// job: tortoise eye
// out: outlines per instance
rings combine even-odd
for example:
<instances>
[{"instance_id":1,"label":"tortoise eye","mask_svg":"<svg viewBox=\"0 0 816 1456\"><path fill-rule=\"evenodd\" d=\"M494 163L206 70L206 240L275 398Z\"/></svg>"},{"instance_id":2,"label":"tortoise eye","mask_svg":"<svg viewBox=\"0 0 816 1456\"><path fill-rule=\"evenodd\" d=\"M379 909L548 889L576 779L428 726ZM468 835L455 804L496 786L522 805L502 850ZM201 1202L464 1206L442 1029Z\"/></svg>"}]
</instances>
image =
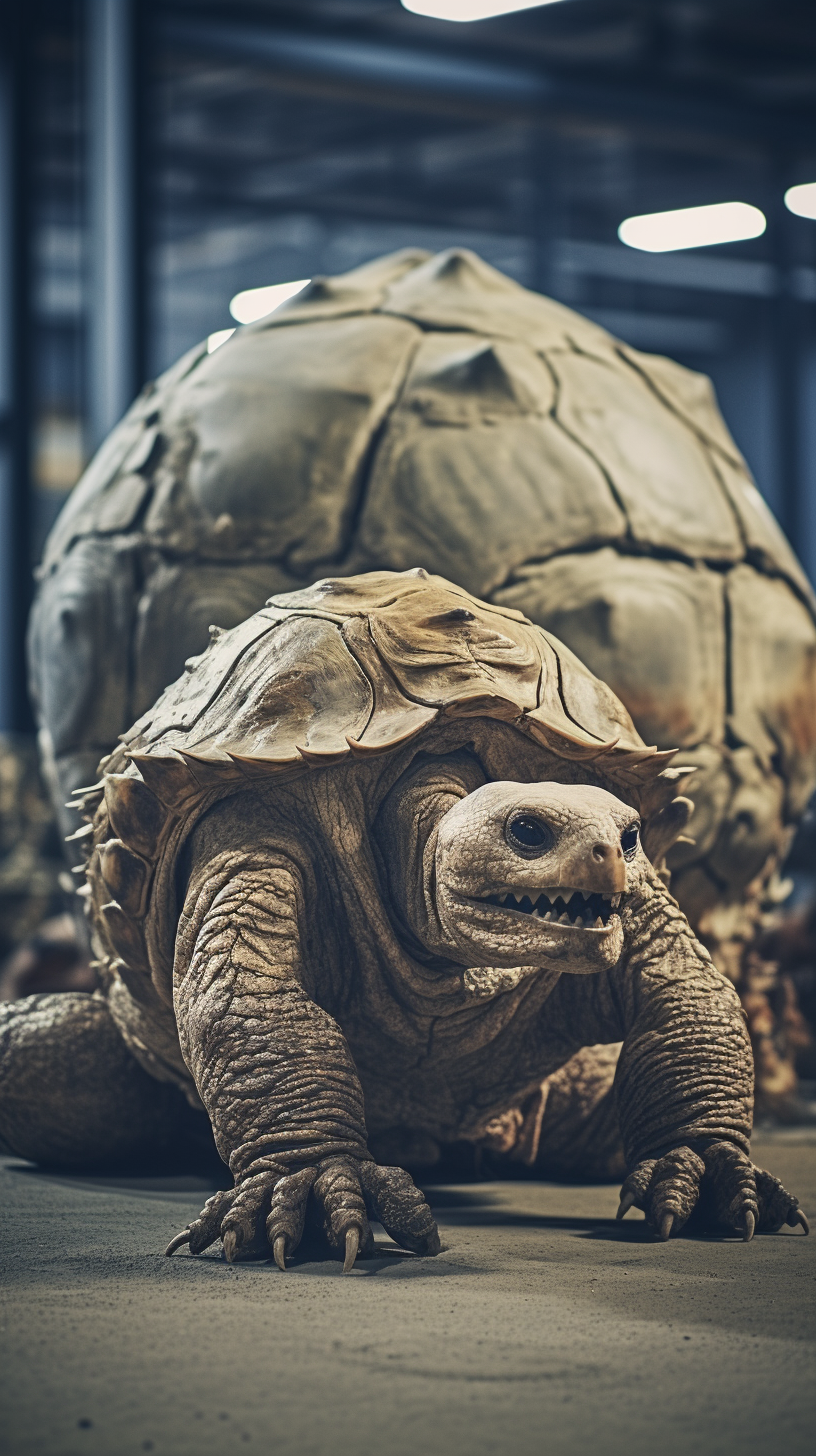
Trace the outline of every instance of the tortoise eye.
<instances>
[{"instance_id":1,"label":"tortoise eye","mask_svg":"<svg viewBox=\"0 0 816 1456\"><path fill-rule=\"evenodd\" d=\"M631 861L636 854L639 842L639 831L640 827L636 822L623 830L620 837L620 842L624 857L627 861Z\"/></svg>"},{"instance_id":2,"label":"tortoise eye","mask_svg":"<svg viewBox=\"0 0 816 1456\"><path fill-rule=\"evenodd\" d=\"M553 847L555 837L551 828L546 822L532 814L517 814L508 821L505 831L507 842L514 851L528 858L538 857Z\"/></svg>"}]
</instances>

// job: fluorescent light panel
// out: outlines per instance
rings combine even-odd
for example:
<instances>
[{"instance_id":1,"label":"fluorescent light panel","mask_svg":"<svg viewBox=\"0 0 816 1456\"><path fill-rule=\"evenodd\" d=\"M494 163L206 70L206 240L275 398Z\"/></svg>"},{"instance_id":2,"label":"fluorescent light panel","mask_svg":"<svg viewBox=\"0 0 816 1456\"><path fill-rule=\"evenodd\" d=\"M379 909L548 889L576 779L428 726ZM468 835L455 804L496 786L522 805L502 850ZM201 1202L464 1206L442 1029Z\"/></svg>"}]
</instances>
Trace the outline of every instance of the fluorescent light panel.
<instances>
[{"instance_id":1,"label":"fluorescent light panel","mask_svg":"<svg viewBox=\"0 0 816 1456\"><path fill-rule=\"evenodd\" d=\"M816 220L816 182L792 186L784 194L785 205L792 213L805 218Z\"/></svg>"},{"instance_id":2,"label":"fluorescent light panel","mask_svg":"<svg viewBox=\"0 0 816 1456\"><path fill-rule=\"evenodd\" d=\"M304 289L311 279L300 280L241 291L232 298L229 305L230 314L241 324L247 324L267 316Z\"/></svg>"},{"instance_id":3,"label":"fluorescent light panel","mask_svg":"<svg viewBox=\"0 0 816 1456\"><path fill-rule=\"evenodd\" d=\"M635 216L625 219L618 229L618 236L623 243L632 248L654 253L673 251L751 239L763 234L766 227L765 215L757 208L744 202L728 202Z\"/></svg>"},{"instance_id":4,"label":"fluorescent light panel","mask_svg":"<svg viewBox=\"0 0 816 1456\"><path fill-rule=\"evenodd\" d=\"M212 353L229 339L235 331L235 328L227 328L212 333L208 336L207 345L207 350L210 355Z\"/></svg>"},{"instance_id":5,"label":"fluorescent light panel","mask_svg":"<svg viewBox=\"0 0 816 1456\"><path fill-rule=\"evenodd\" d=\"M405 9L420 16L455 22L473 22L558 2L558 0L402 0L402 4Z\"/></svg>"}]
</instances>

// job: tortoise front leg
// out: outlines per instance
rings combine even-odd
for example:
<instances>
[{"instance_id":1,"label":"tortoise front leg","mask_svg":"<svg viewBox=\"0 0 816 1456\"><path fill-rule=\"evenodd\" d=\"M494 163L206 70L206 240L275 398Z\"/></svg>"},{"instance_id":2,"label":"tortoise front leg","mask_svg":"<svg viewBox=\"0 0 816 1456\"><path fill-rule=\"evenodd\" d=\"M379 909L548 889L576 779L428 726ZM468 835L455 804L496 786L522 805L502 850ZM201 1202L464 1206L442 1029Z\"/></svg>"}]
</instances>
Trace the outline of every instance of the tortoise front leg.
<instances>
[{"instance_id":1,"label":"tortoise front leg","mask_svg":"<svg viewBox=\"0 0 816 1456\"><path fill-rule=\"evenodd\" d=\"M329 1244L350 1269L356 1257L374 1249L368 1215L378 1219L398 1244L429 1255L440 1249L436 1227L427 1204L403 1170L377 1168L367 1148L362 1089L344 1036L331 1016L313 1002L303 988L298 912L303 890L296 867L255 852L221 854L193 879L178 929L173 997L182 1051L211 1120L218 1150L233 1174L236 1187L211 1199L198 1219L169 1245L168 1254L185 1242L197 1254L221 1237L227 1260L255 1257L271 1250L281 1269L300 1243L309 1200L314 1204Z\"/></svg>"},{"instance_id":2,"label":"tortoise front leg","mask_svg":"<svg viewBox=\"0 0 816 1456\"><path fill-rule=\"evenodd\" d=\"M651 873L631 910L628 932L634 948L618 1001L626 1010L625 1038L616 1076L616 1090L629 1172L621 1190L620 1218L636 1204L662 1241L679 1232L692 1215L701 1224L739 1234L748 1242L756 1231L776 1231L785 1223L808 1230L808 1222L796 1199L769 1173L752 1165L749 1155L753 1105L753 1062L745 1021L734 987L715 967L659 879Z\"/></svg>"},{"instance_id":3,"label":"tortoise front leg","mask_svg":"<svg viewBox=\"0 0 816 1456\"><path fill-rule=\"evenodd\" d=\"M785 1223L808 1230L807 1220L797 1201L772 1175L753 1166L749 1157L753 1104L753 1070L751 1050L739 1001L732 984L716 969L658 876L646 865L622 909L627 950L616 967L599 976L562 976L548 1003L549 1025L567 1044L575 1026L594 1041L623 1039L614 1086L627 1171L618 1218L635 1205L645 1213L648 1225L663 1241L680 1232L691 1216L701 1225L737 1233L749 1241L755 1231L776 1231Z\"/></svg>"}]
</instances>

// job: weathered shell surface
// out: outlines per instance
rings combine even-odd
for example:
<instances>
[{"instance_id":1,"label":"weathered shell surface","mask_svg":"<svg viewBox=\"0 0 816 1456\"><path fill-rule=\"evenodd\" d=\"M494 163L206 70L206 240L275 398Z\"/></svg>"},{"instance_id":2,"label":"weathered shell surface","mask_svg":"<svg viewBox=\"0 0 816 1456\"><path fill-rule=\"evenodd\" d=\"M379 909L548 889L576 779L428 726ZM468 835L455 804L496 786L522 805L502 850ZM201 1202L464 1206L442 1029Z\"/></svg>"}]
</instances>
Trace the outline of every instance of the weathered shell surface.
<instances>
[{"instance_id":1,"label":"weathered shell surface","mask_svg":"<svg viewBox=\"0 0 816 1456\"><path fill-rule=\"evenodd\" d=\"M520 610L557 634L625 702L644 738L697 763L695 843L674 850L674 890L695 922L720 901L737 898L772 863L816 781L816 634L813 594L724 425L708 380L667 360L641 354L567 308L523 289L466 251L430 255L409 251L376 261L339 278L317 280L285 308L236 334L212 355L194 349L142 396L94 460L51 534L32 629L33 677L46 754L65 793L94 777L95 761L205 644L208 625L234 627L274 593L294 589L323 575L420 566L454 580L472 594Z\"/></svg>"},{"instance_id":2,"label":"weathered shell surface","mask_svg":"<svg viewBox=\"0 0 816 1456\"><path fill-rule=\"evenodd\" d=\"M472 741L490 772L491 723L510 724L519 732L509 759L513 773L601 783L631 802L649 822L677 793L678 771L667 767L668 755L643 744L622 704L563 645L514 610L482 603L457 586L419 570L326 580L299 592L275 596L263 609L229 632L221 633L131 730L106 764L102 780L81 795L82 808L93 825L88 872L94 926L104 983L130 998L121 1023L131 1041L135 1018L157 1014L154 993L168 1006L177 910L174 859L195 822L218 798L238 792L274 794L276 782L295 783L299 775L346 764L367 775L367 800L374 814L384 770L398 775L424 747L443 752ZM155 1026L143 1042L155 1045Z\"/></svg>"}]
</instances>

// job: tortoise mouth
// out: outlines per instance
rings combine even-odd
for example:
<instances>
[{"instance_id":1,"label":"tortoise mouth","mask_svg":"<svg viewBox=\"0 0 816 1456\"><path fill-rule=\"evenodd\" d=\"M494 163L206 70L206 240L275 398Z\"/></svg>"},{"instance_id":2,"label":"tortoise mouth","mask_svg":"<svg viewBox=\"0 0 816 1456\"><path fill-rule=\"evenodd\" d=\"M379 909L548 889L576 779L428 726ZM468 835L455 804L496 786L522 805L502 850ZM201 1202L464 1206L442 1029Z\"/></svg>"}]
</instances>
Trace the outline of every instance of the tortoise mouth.
<instances>
[{"instance_id":1,"label":"tortoise mouth","mask_svg":"<svg viewBox=\"0 0 816 1456\"><path fill-rule=\"evenodd\" d=\"M511 892L496 893L476 900L477 904L498 908L513 915L538 920L549 925L580 930L602 931L608 929L620 906L622 894L606 896L597 892L589 893L567 888L539 892L535 902L526 891L519 896Z\"/></svg>"}]
</instances>

